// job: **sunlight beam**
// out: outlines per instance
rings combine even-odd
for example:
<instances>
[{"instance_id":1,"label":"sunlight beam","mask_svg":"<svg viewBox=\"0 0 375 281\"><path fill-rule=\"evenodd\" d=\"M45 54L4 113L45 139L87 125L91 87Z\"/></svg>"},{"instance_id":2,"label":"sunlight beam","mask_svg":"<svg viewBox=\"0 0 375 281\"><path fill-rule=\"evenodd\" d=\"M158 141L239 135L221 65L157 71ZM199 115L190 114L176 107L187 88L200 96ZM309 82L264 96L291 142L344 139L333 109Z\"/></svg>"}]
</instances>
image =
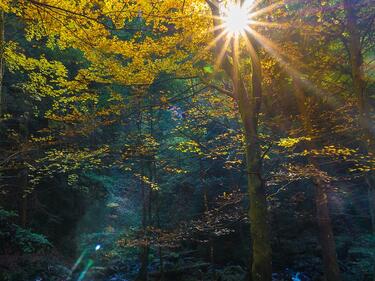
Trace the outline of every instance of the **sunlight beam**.
<instances>
[{"instance_id":1,"label":"sunlight beam","mask_svg":"<svg viewBox=\"0 0 375 281\"><path fill-rule=\"evenodd\" d=\"M231 41L231 38L227 37L226 41L225 41L224 45L221 49L220 52L217 57L215 63L215 69L219 67L220 67L220 66L225 55L228 50L229 45Z\"/></svg>"},{"instance_id":2,"label":"sunlight beam","mask_svg":"<svg viewBox=\"0 0 375 281\"><path fill-rule=\"evenodd\" d=\"M272 12L274 10L282 6L283 2L284 1L280 1L273 4L261 9L251 13L249 16L251 18L255 18L260 16L266 13Z\"/></svg>"},{"instance_id":3,"label":"sunlight beam","mask_svg":"<svg viewBox=\"0 0 375 281\"><path fill-rule=\"evenodd\" d=\"M320 89L310 81L306 79L306 75L290 65L293 62L288 61L281 55L282 53L281 49L274 43L270 40L265 37L252 29L247 29L247 33L248 31L258 43L262 45L265 50L275 59L292 78L297 80L303 85L305 89L312 92L318 96L325 99L332 108L336 108L343 103L337 97L335 98L329 95Z\"/></svg>"}]
</instances>

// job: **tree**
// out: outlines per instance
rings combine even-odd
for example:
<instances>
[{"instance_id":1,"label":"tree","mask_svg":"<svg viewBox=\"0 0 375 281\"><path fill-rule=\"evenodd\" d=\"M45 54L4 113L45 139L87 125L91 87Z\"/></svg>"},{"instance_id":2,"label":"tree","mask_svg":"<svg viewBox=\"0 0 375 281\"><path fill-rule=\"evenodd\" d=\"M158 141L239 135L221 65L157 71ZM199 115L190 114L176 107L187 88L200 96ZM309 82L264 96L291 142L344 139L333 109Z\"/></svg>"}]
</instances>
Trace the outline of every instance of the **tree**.
<instances>
[{"instance_id":1,"label":"tree","mask_svg":"<svg viewBox=\"0 0 375 281\"><path fill-rule=\"evenodd\" d=\"M366 91L366 79L365 77L363 52L366 36L371 37L371 32L361 34L361 30L359 24L358 14L360 9L372 9L366 6L366 3L357 4L350 1L344 0L343 2L346 15L348 36L347 42L350 61L351 73L354 95L357 101L358 115L359 123L363 131L363 147L364 153L374 154L374 138L371 127L372 112L371 107L371 100L369 95ZM375 178L374 171L369 171L367 177L367 183L369 187L369 199L371 210L371 214L373 229L373 233L375 233ZM373 16L363 22L370 30L374 24L374 18Z\"/></svg>"},{"instance_id":2,"label":"tree","mask_svg":"<svg viewBox=\"0 0 375 281\"><path fill-rule=\"evenodd\" d=\"M60 6L53 4L32 1L28 3L19 3L14 9L21 12L24 17L35 16L37 21L29 27L31 36L38 33L58 38L59 46L67 44L86 51L86 56L96 68L103 63L103 55L91 48L92 45L106 48L105 54L121 54L125 56L133 55L132 63L123 68L112 57L107 61L113 80L126 85L132 84L132 81L125 81L131 77L138 84L142 81L148 85L160 71L167 71L176 70L174 65L192 52L195 53L200 42L195 41L204 39L197 30L198 21L208 21L199 14L204 12L205 7L196 6L194 1L180 5L169 3L162 3L158 9L166 12L169 22L165 22L159 18L146 15L156 7L145 2L141 2L134 6L130 5L127 10L126 16L116 20L112 18L113 22L123 26L126 19L131 21L144 20L141 25L147 28L151 27L164 35L158 38L154 36L144 37L140 44L134 41L121 42L117 36L113 38L109 37L112 32L102 20L102 13L106 14L106 6L101 10L96 9L86 3L79 3L75 8L75 13L69 4ZM246 142L247 160L248 166L247 170L249 186L249 197L251 201L249 214L252 222L253 258L253 273L254 280L270 280L272 271L271 266L271 251L269 239L269 224L267 216L267 206L265 197L264 184L261 174L261 152L260 143L257 135L258 121L261 105L261 72L259 58L256 50L255 41L251 40L254 46L250 53L252 61L252 79L251 94L245 85L245 81L241 73L238 61L233 61L233 70L230 65L228 54L224 54L225 71L233 83L233 96L237 102L244 127ZM136 59L135 54L123 53L125 49L119 43L129 46L133 50L142 48L143 59ZM190 61L186 63L178 63L178 68L191 76L196 75L197 71L191 68ZM192 22L187 20L183 21L178 21L178 14L185 15L190 12L198 17ZM166 50L169 55L164 59L150 59L149 57L155 56L155 50ZM219 3L215 2L209 2L214 18L220 15ZM187 35L197 38L190 41L195 45L179 41ZM237 46L233 43L232 52L232 59L238 60ZM183 43L189 52L185 53L173 46ZM171 31L173 25L184 29L187 34ZM47 35L41 27L46 21L50 24ZM140 10L146 17L134 17L135 8L138 15ZM100 67L100 75L105 76L107 70ZM90 10L90 17L86 16L84 10ZM116 9L119 5L112 3L112 8ZM194 27L194 35L188 32ZM214 25L218 26L219 22L214 19ZM87 45L88 33L91 42ZM130 71L125 77L123 71ZM134 38L140 35L135 33ZM218 30L214 34L218 36ZM73 20L68 20L71 16ZM70 24L66 24L67 19ZM218 42L223 43L222 39Z\"/></svg>"},{"instance_id":3,"label":"tree","mask_svg":"<svg viewBox=\"0 0 375 281\"><path fill-rule=\"evenodd\" d=\"M4 12L0 7L0 116L2 115L3 99L4 99L3 95L3 91L2 89L3 85L4 69L4 61L5 41L5 16Z\"/></svg>"},{"instance_id":4,"label":"tree","mask_svg":"<svg viewBox=\"0 0 375 281\"><path fill-rule=\"evenodd\" d=\"M309 228L309 234L319 234L325 274L328 280L341 280L335 247L341 255L348 256L341 242L346 232L340 224L331 225L339 216L337 212L329 213L328 197L342 196L341 201L349 205L350 200L343 195L347 184L360 182L360 176L373 170L370 133L359 130L352 118L352 83L359 113L364 128L371 118L370 98L365 98L367 80L363 63L372 45L368 30L373 24L373 18L362 11L370 11L369 1L353 4L348 1L289 1L283 2L255 1L243 32L227 27L226 6L231 4L242 13L250 1L227 2L210 0L164 1L103 1L7 0L1 2L0 9L6 14L7 28L19 30L17 37L10 32L6 34L7 43L0 54L6 65L4 88L11 99L1 124L6 145L1 163L3 184L8 193L16 185L25 198L17 195L17 204L10 203L10 195L4 195L9 208L20 207L24 223L34 222L40 212L53 219L56 213L64 218L70 217L67 229L72 233L89 203L77 203L77 214L70 210L55 210L53 202L58 202L62 190L69 190L63 198L73 203L90 196L98 205L113 200L98 213L110 212L113 217L106 230L94 238L106 240L105 235L113 235L118 228L116 216L124 213L123 198L131 194L134 216L124 229L124 237L138 236L122 245L132 245L143 252L138 279L147 279L147 267L157 249L161 277L164 272L162 249L170 249L169 245L182 245L186 248L198 246L216 253L211 262L213 272L219 258L216 232L225 232L220 225L225 214L215 209L214 198L246 185L249 204L250 228L239 233L252 242L252 261L246 264L254 280L272 280L272 257L276 259L274 270L279 271L291 264L289 260L280 259L280 247L286 245L280 225L309 219L308 210L312 201L316 203L317 231ZM295 209L282 210L287 217L275 222L277 234L271 236L269 212L272 218L281 218L276 213L287 200L284 191L296 202ZM21 184L10 178L16 173L25 175ZM183 237L196 238L199 242L181 242ZM48 189L48 181L54 181L55 188ZM203 232L200 225L206 223L210 225ZM124 187L119 188L115 181L123 181ZM210 245L200 246L207 237ZM337 238L340 242L335 245L333 227ZM271 243L278 245L272 254ZM310 183L316 193L309 193ZM361 189L348 189L359 194ZM56 241L61 241L59 234L55 234ZM189 222L181 226L180 219ZM346 46L351 59L345 55ZM15 168L11 173L5 166ZM305 195L308 200L297 201ZM197 267L208 265L200 262ZM304 212L297 210L302 205Z\"/></svg>"},{"instance_id":5,"label":"tree","mask_svg":"<svg viewBox=\"0 0 375 281\"><path fill-rule=\"evenodd\" d=\"M249 212L249 217L251 225L252 255L253 255L251 269L252 280L272 280L272 255L270 241L270 228L268 219L266 198L265 193L265 185L262 175L262 162L261 147L258 132L258 127L262 96L262 88L261 67L256 45L250 36L245 38L250 41L250 54L252 65L252 80L250 89L245 88L246 83L240 70L239 61L240 56L238 43L238 37L235 36L231 39L232 43L232 53L231 58L234 64L232 65L226 50L221 50L221 46L225 46L224 39L218 40L216 51L216 56L219 57L220 53L224 52L223 67L226 73L231 79L233 86L233 92L229 94L237 102L244 129L245 139L248 186L248 192L250 205ZM216 37L220 39L220 34L223 32L222 23L219 19L220 17L219 2L208 1L212 12Z\"/></svg>"}]
</instances>

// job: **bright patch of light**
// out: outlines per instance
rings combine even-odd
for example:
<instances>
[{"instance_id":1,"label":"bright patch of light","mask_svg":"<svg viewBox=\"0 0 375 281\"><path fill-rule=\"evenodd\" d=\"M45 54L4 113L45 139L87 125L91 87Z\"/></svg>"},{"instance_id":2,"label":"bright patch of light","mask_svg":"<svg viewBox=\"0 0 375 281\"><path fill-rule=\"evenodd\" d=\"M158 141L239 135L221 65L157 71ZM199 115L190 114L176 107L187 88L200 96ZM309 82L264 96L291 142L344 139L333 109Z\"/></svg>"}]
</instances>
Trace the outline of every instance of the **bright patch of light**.
<instances>
[{"instance_id":1,"label":"bright patch of light","mask_svg":"<svg viewBox=\"0 0 375 281\"><path fill-rule=\"evenodd\" d=\"M223 21L225 29L230 35L236 35L240 34L245 31L248 26L250 22L250 15L248 7L248 5L244 5L242 6L239 4L235 3L231 3L224 9L223 14Z\"/></svg>"},{"instance_id":2,"label":"bright patch of light","mask_svg":"<svg viewBox=\"0 0 375 281\"><path fill-rule=\"evenodd\" d=\"M100 250L101 246L99 243L97 246L96 244L95 251L96 251Z\"/></svg>"}]
</instances>

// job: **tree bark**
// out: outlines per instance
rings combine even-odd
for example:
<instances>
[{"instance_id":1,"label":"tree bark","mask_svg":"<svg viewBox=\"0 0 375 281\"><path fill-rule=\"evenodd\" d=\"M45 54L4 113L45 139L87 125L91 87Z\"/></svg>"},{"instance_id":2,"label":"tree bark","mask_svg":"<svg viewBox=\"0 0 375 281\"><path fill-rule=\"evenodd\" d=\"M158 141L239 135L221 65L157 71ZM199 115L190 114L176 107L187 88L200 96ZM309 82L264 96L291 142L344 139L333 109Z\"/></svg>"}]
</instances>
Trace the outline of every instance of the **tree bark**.
<instances>
[{"instance_id":1,"label":"tree bark","mask_svg":"<svg viewBox=\"0 0 375 281\"><path fill-rule=\"evenodd\" d=\"M3 104L4 100L3 95L3 89L2 91L3 86L4 68L4 57L5 37L5 16L4 11L0 11L0 117L3 113Z\"/></svg>"},{"instance_id":2,"label":"tree bark","mask_svg":"<svg viewBox=\"0 0 375 281\"><path fill-rule=\"evenodd\" d=\"M328 203L327 184L318 178L316 176L313 181L315 192L316 220L317 218L319 240L322 250L323 265L326 281L340 281L342 279L337 259L336 248L333 232ZM313 128L311 123L311 119L309 111L306 105L306 97L297 80L293 80L298 106L301 113L302 121L305 133L309 136L313 136ZM318 170L319 168L319 163L317 163L313 157L308 157L308 163ZM309 149L313 149L315 146L312 139Z\"/></svg>"},{"instance_id":3,"label":"tree bark","mask_svg":"<svg viewBox=\"0 0 375 281\"><path fill-rule=\"evenodd\" d=\"M248 193L250 206L249 210L250 226L250 230L252 242L252 258L251 271L252 281L268 281L272 280L272 256L269 219L265 191L265 183L261 176L262 170L262 166L261 147L258 135L258 120L260 109L262 92L261 83L261 67L259 58L255 48L255 43L251 42L255 51L250 53L252 64L252 95L250 96L247 91L238 69L238 60L239 55L234 50L234 62L233 75L234 87L238 101L239 109L245 132L247 173L248 183ZM237 49L234 46L233 50Z\"/></svg>"},{"instance_id":4,"label":"tree bark","mask_svg":"<svg viewBox=\"0 0 375 281\"><path fill-rule=\"evenodd\" d=\"M141 265L137 276L135 281L148 281L148 272L147 267L148 269L149 247L148 237L149 217L149 188L145 184L142 179L140 179L142 203L142 226L144 242L144 245L141 245L140 261ZM142 127L143 117L141 109L141 97L137 97L139 98L138 105L138 124L139 144L143 146L143 142L141 141L142 135ZM144 155L141 155L140 167L141 171L141 175L144 176L145 174L145 159L143 159Z\"/></svg>"},{"instance_id":5,"label":"tree bark","mask_svg":"<svg viewBox=\"0 0 375 281\"><path fill-rule=\"evenodd\" d=\"M208 194L208 190L207 186L204 181L205 174L201 157L199 160L200 172L200 180L201 188L203 188L204 192L203 197L205 213L208 214L209 210ZM214 244L214 239L213 234L209 233L209 244L208 242L209 250L209 255L211 266L211 277L212 281L216 281L215 259Z\"/></svg>"},{"instance_id":6,"label":"tree bark","mask_svg":"<svg viewBox=\"0 0 375 281\"><path fill-rule=\"evenodd\" d=\"M245 151L246 157L246 168L248 183L248 193L250 206L248 213L250 221L250 231L252 243L252 263L248 268L252 270L250 275L252 281L272 281L272 256L270 230L264 180L262 178L262 164L261 147L258 135L258 119L260 112L262 92L262 79L261 66L255 42L249 35L248 40L251 42L252 48L249 53L251 58L252 66L252 82L251 93L249 93L243 79L239 69L239 57L238 42L236 38L232 38L232 61L228 58L230 54L225 54L220 65L231 79L233 83L233 97L237 103L242 121L244 130L246 145ZM220 57L221 49L225 44L226 39L221 36L222 28L218 1L206 0L211 10L213 18L214 30L214 35L218 38L215 48L216 58Z\"/></svg>"},{"instance_id":7,"label":"tree bark","mask_svg":"<svg viewBox=\"0 0 375 281\"><path fill-rule=\"evenodd\" d=\"M359 30L358 20L355 1L344 0L344 7L346 14L348 34L349 34L348 45L352 77L353 89L357 102L359 118L359 123L363 132L363 142L362 147L363 153L375 153L375 142L371 132L370 115L370 109L366 94L366 89L365 76L363 68L363 60L361 38ZM372 233L375 234L375 173L371 170L367 175L366 179L368 186L369 202L372 227Z\"/></svg>"},{"instance_id":8,"label":"tree bark","mask_svg":"<svg viewBox=\"0 0 375 281\"><path fill-rule=\"evenodd\" d=\"M363 60L361 48L361 39L359 31L358 22L355 5L355 1L349 0L344 0L344 6L346 14L348 34L349 34L348 45L350 60L353 83L354 93L357 99L357 103L360 114L362 118L366 116L367 112L368 112L365 94L366 83L365 83L363 67Z\"/></svg>"},{"instance_id":9,"label":"tree bark","mask_svg":"<svg viewBox=\"0 0 375 281\"><path fill-rule=\"evenodd\" d=\"M336 246L334 238L333 233L328 204L328 198L326 190L327 186L323 183L318 180L314 180L315 189L316 213L319 230L319 240L321 245L322 251L324 270L326 281L338 281L342 280L340 271L337 259L336 250Z\"/></svg>"},{"instance_id":10,"label":"tree bark","mask_svg":"<svg viewBox=\"0 0 375 281\"><path fill-rule=\"evenodd\" d=\"M361 37L359 30L358 20L355 1L344 0L344 7L346 15L348 33L349 35L348 45L351 68L354 95L356 96L359 115L359 123L363 131L363 139L362 148L364 154L372 153L373 156L375 152L375 141L371 132L370 111L369 105L366 94L365 74L363 68L363 59ZM372 226L372 234L375 234L375 171L370 171L366 176L366 180L368 187L369 206ZM373 280L375 281L375 261L374 259L373 269Z\"/></svg>"}]
</instances>

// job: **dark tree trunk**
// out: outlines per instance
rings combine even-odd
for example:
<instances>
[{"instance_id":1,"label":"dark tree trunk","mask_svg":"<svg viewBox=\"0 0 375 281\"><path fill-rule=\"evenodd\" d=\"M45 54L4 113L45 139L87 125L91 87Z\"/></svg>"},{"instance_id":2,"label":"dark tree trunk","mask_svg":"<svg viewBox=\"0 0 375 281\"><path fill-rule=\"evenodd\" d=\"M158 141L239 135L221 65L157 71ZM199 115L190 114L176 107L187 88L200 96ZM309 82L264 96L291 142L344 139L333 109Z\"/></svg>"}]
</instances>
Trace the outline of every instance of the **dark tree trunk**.
<instances>
[{"instance_id":1,"label":"dark tree trunk","mask_svg":"<svg viewBox=\"0 0 375 281\"><path fill-rule=\"evenodd\" d=\"M367 109L368 106L366 102L365 91L366 84L365 83L363 67L363 60L362 53L361 40L360 36L355 4L356 1L348 0L344 0L344 6L346 14L347 22L348 34L349 32L348 45L352 76L353 82L354 94L356 95L359 111L362 117L366 117Z\"/></svg>"},{"instance_id":2,"label":"dark tree trunk","mask_svg":"<svg viewBox=\"0 0 375 281\"><path fill-rule=\"evenodd\" d=\"M357 99L357 103L359 114L359 123L363 130L363 145L362 149L364 153L375 153L375 141L371 132L370 109L366 94L366 89L365 76L363 66L362 44L356 9L356 1L344 0L344 7L346 14L348 32L349 36L348 45L350 60L354 93ZM371 171L366 175L366 180L368 185L369 205L372 227L372 233L375 234L375 171ZM375 281L375 259L373 262L373 280Z\"/></svg>"},{"instance_id":3,"label":"dark tree trunk","mask_svg":"<svg viewBox=\"0 0 375 281\"><path fill-rule=\"evenodd\" d=\"M141 196L142 204L142 221L143 241L143 245L141 245L140 261L141 265L137 276L135 281L147 281L148 277L148 272L147 270L148 266L149 248L148 241L147 236L148 238L149 214L149 206L148 202L149 198L149 189L143 181L144 180L140 179ZM139 144L144 145L142 141L142 129L143 117L141 109L142 102L141 99L143 97L139 97L138 106L138 124ZM141 175L144 176L145 174L145 162L144 155L140 155L141 159L140 167L141 171Z\"/></svg>"},{"instance_id":4,"label":"dark tree trunk","mask_svg":"<svg viewBox=\"0 0 375 281\"><path fill-rule=\"evenodd\" d=\"M314 177L313 181L315 192L316 220L317 218L319 240L322 250L323 265L326 281L338 281L342 280L340 271L337 259L336 248L332 227L328 203L327 184L318 178ZM307 100L302 88L300 86L298 81L294 80L294 87L297 100L305 133L309 136L313 136L313 130L310 113L306 105ZM308 157L308 163L318 170L319 169L319 165L313 157ZM313 149L315 146L312 140L308 148Z\"/></svg>"},{"instance_id":5,"label":"dark tree trunk","mask_svg":"<svg viewBox=\"0 0 375 281\"><path fill-rule=\"evenodd\" d=\"M19 219L20 217L20 223L22 227L26 227L28 222L28 195L27 191L28 179L27 181L28 176L28 172L26 168L25 168L19 173L20 181L20 193L21 191L20 198L20 203L19 211L20 209L20 214Z\"/></svg>"},{"instance_id":6,"label":"dark tree trunk","mask_svg":"<svg viewBox=\"0 0 375 281\"><path fill-rule=\"evenodd\" d=\"M147 277L148 273L147 271L148 263L149 249L148 245L146 245L142 247L141 252L142 250L141 254L140 259L141 257L141 266L136 279L138 281L146 281L148 276Z\"/></svg>"},{"instance_id":7,"label":"dark tree trunk","mask_svg":"<svg viewBox=\"0 0 375 281\"><path fill-rule=\"evenodd\" d=\"M332 227L329 210L328 203L328 198L326 188L328 187L323 183L316 180L314 181L315 187L315 191L316 211L317 221L319 229L319 239L322 251L324 270L326 281L338 281L342 280L340 271L337 260L335 240L334 239Z\"/></svg>"},{"instance_id":8,"label":"dark tree trunk","mask_svg":"<svg viewBox=\"0 0 375 281\"><path fill-rule=\"evenodd\" d=\"M239 55L234 53L234 86L238 100L239 109L245 132L247 172L248 184L248 193L250 206L249 210L250 228L252 244L252 258L251 271L252 281L268 281L272 280L272 256L269 219L266 198L264 181L261 176L262 170L262 164L261 147L258 135L258 119L260 111L262 93L261 82L261 64L253 41L254 52L250 52L252 63L252 94L249 95L240 76L237 59Z\"/></svg>"},{"instance_id":9,"label":"dark tree trunk","mask_svg":"<svg viewBox=\"0 0 375 281\"><path fill-rule=\"evenodd\" d=\"M0 116L2 115L4 107L3 103L4 101L3 92L2 87L3 87L4 67L4 58L5 38L5 18L4 11L0 11Z\"/></svg>"},{"instance_id":10,"label":"dark tree trunk","mask_svg":"<svg viewBox=\"0 0 375 281\"><path fill-rule=\"evenodd\" d=\"M359 123L363 130L363 142L362 149L364 153L375 152L375 142L371 131L370 110L368 101L365 90L366 90L365 76L363 68L362 41L361 43L360 29L358 23L356 5L356 1L344 0L344 5L347 21L348 35L349 33L348 45L350 60L354 95L356 96L359 115ZM375 173L371 171L367 174L367 179L370 211L372 224L372 231L375 235Z\"/></svg>"}]
</instances>

